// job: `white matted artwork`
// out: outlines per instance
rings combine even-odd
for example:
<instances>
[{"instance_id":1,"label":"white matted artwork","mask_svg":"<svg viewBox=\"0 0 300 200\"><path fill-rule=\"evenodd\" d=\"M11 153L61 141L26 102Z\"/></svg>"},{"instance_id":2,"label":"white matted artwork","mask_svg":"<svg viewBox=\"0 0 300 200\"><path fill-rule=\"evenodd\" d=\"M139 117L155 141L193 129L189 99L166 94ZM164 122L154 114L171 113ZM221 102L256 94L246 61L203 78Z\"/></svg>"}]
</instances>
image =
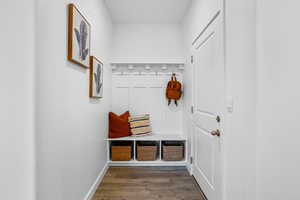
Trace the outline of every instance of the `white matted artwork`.
<instances>
[{"instance_id":1,"label":"white matted artwork","mask_svg":"<svg viewBox=\"0 0 300 200\"><path fill-rule=\"evenodd\" d=\"M90 83L89 94L90 98L102 98L103 96L103 64L100 60L93 56L91 56L90 59Z\"/></svg>"},{"instance_id":2,"label":"white matted artwork","mask_svg":"<svg viewBox=\"0 0 300 200\"><path fill-rule=\"evenodd\" d=\"M68 11L69 9L69 14L68 35L68 60L88 69L89 67L90 50L91 30L91 26L84 16L79 11L74 4L69 4Z\"/></svg>"}]
</instances>

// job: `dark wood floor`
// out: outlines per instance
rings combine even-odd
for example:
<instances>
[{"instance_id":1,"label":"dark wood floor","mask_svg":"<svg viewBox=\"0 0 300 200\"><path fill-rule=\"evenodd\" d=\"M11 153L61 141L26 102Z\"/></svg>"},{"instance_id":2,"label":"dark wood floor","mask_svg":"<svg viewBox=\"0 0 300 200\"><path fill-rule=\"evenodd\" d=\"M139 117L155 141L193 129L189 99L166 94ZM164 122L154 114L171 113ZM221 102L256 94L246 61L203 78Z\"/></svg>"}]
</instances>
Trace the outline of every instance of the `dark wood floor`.
<instances>
[{"instance_id":1,"label":"dark wood floor","mask_svg":"<svg viewBox=\"0 0 300 200\"><path fill-rule=\"evenodd\" d=\"M92 200L203 200L199 186L184 167L110 167L102 182L96 192Z\"/></svg>"}]
</instances>

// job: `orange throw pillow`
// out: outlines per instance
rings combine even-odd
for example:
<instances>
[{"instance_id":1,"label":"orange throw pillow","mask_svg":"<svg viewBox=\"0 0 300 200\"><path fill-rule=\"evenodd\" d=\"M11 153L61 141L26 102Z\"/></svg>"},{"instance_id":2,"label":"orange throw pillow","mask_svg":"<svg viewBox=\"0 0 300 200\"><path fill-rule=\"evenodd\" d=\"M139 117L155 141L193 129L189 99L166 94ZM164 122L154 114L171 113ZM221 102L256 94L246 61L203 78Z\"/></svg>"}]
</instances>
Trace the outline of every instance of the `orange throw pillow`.
<instances>
[{"instance_id":1,"label":"orange throw pillow","mask_svg":"<svg viewBox=\"0 0 300 200\"><path fill-rule=\"evenodd\" d=\"M129 115L130 117L129 111L126 112L119 116L112 112L109 112L109 138L113 138L126 137L131 135L130 128L128 120Z\"/></svg>"}]
</instances>

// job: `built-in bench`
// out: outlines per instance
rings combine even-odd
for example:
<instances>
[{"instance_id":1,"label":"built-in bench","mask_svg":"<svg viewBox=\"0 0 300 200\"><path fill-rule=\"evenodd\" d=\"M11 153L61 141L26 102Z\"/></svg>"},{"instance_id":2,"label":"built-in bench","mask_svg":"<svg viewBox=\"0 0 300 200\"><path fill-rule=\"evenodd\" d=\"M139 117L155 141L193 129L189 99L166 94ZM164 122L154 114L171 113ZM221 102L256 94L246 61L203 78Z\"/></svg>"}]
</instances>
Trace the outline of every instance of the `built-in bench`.
<instances>
[{"instance_id":1,"label":"built-in bench","mask_svg":"<svg viewBox=\"0 0 300 200\"><path fill-rule=\"evenodd\" d=\"M109 165L114 166L186 166L187 161L186 154L187 156L186 150L187 152L186 143L187 139L181 135L169 135L153 134L146 136L135 136L119 138L107 139L108 144L107 145L108 151ZM158 146L158 152L156 160L152 161L137 161L137 145L144 141L152 142ZM116 144L118 145L122 141L128 143L132 147L131 160L127 161L112 161L112 146ZM163 157L163 146L168 144L172 144L172 146L179 146L183 149L182 156L182 160L175 161L165 160Z\"/></svg>"}]
</instances>

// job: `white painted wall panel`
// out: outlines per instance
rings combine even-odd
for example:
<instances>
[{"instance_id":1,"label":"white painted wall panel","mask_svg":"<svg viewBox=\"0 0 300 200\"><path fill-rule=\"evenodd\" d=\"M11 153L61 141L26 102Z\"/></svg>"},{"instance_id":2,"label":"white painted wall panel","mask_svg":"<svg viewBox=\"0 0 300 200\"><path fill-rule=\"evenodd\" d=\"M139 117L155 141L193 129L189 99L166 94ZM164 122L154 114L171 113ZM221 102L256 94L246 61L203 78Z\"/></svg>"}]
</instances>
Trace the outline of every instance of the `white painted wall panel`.
<instances>
[{"instance_id":1,"label":"white painted wall panel","mask_svg":"<svg viewBox=\"0 0 300 200\"><path fill-rule=\"evenodd\" d=\"M110 17L103 0L61 0L57 1L37 0L36 5L37 13L36 17L37 25L37 33L36 40L37 52L36 94L37 110L36 114L37 134L37 200L83 200L99 174L107 162L106 143L105 139L108 134L108 113L111 108L111 72L108 60L110 56L112 28ZM91 24L92 35L92 54L104 62L104 93L102 99L97 100L88 98L89 84L89 71L67 60L67 7L68 3L75 3Z\"/></svg>"},{"instance_id":2,"label":"white painted wall panel","mask_svg":"<svg viewBox=\"0 0 300 200\"><path fill-rule=\"evenodd\" d=\"M113 89L112 87L113 101L112 110L117 113L120 114L128 110L129 110L132 115L145 114L150 114L152 124L153 132L159 134L182 134L182 102L180 99L178 108L175 106L174 101L169 107L167 104L167 100L165 97L165 89L170 78L170 76L162 75L157 76L141 75L114 75L113 78ZM177 77L179 81L182 81L182 77L179 73Z\"/></svg>"},{"instance_id":3,"label":"white painted wall panel","mask_svg":"<svg viewBox=\"0 0 300 200\"><path fill-rule=\"evenodd\" d=\"M257 200L279 200L283 199L294 200L300 199L300 192L299 188L300 182L300 159L299 155L300 149L299 119L300 109L300 94L299 89L300 81L299 77L300 71L299 47L300 41L300 27L298 22L300 17L299 9L300 5L300 1L290 0L283 1L261 0L257 2L257 11L258 15L257 22L258 26L257 33L258 40L257 45L258 66L257 64L258 80L258 136L257 140L258 144L257 183Z\"/></svg>"},{"instance_id":4,"label":"white painted wall panel","mask_svg":"<svg viewBox=\"0 0 300 200\"><path fill-rule=\"evenodd\" d=\"M31 0L25 1L11 0L1 2L0 11L0 21L1 25L0 38L0 64L1 62L0 85L1 90L0 99L0 159L0 199L7 200L35 200L34 175L35 166L34 157L34 111L34 61L35 57L34 42L34 5L35 1Z\"/></svg>"},{"instance_id":5,"label":"white painted wall panel","mask_svg":"<svg viewBox=\"0 0 300 200\"><path fill-rule=\"evenodd\" d=\"M113 40L112 47L113 49L112 60L120 60L128 62L134 62L137 60L151 60L162 61L166 59L179 58L183 58L183 49L182 32L180 24L114 24Z\"/></svg>"},{"instance_id":6,"label":"white painted wall panel","mask_svg":"<svg viewBox=\"0 0 300 200\"><path fill-rule=\"evenodd\" d=\"M226 200L251 200L255 199L256 189L256 135L256 93L257 95L256 86L257 81L256 66L256 5L255 1L243 0L227 0L225 4L225 12L226 28L225 32L226 38L226 78L227 96L232 97L234 105L233 113L228 113L227 118L227 134L225 137L225 192Z\"/></svg>"}]
</instances>

